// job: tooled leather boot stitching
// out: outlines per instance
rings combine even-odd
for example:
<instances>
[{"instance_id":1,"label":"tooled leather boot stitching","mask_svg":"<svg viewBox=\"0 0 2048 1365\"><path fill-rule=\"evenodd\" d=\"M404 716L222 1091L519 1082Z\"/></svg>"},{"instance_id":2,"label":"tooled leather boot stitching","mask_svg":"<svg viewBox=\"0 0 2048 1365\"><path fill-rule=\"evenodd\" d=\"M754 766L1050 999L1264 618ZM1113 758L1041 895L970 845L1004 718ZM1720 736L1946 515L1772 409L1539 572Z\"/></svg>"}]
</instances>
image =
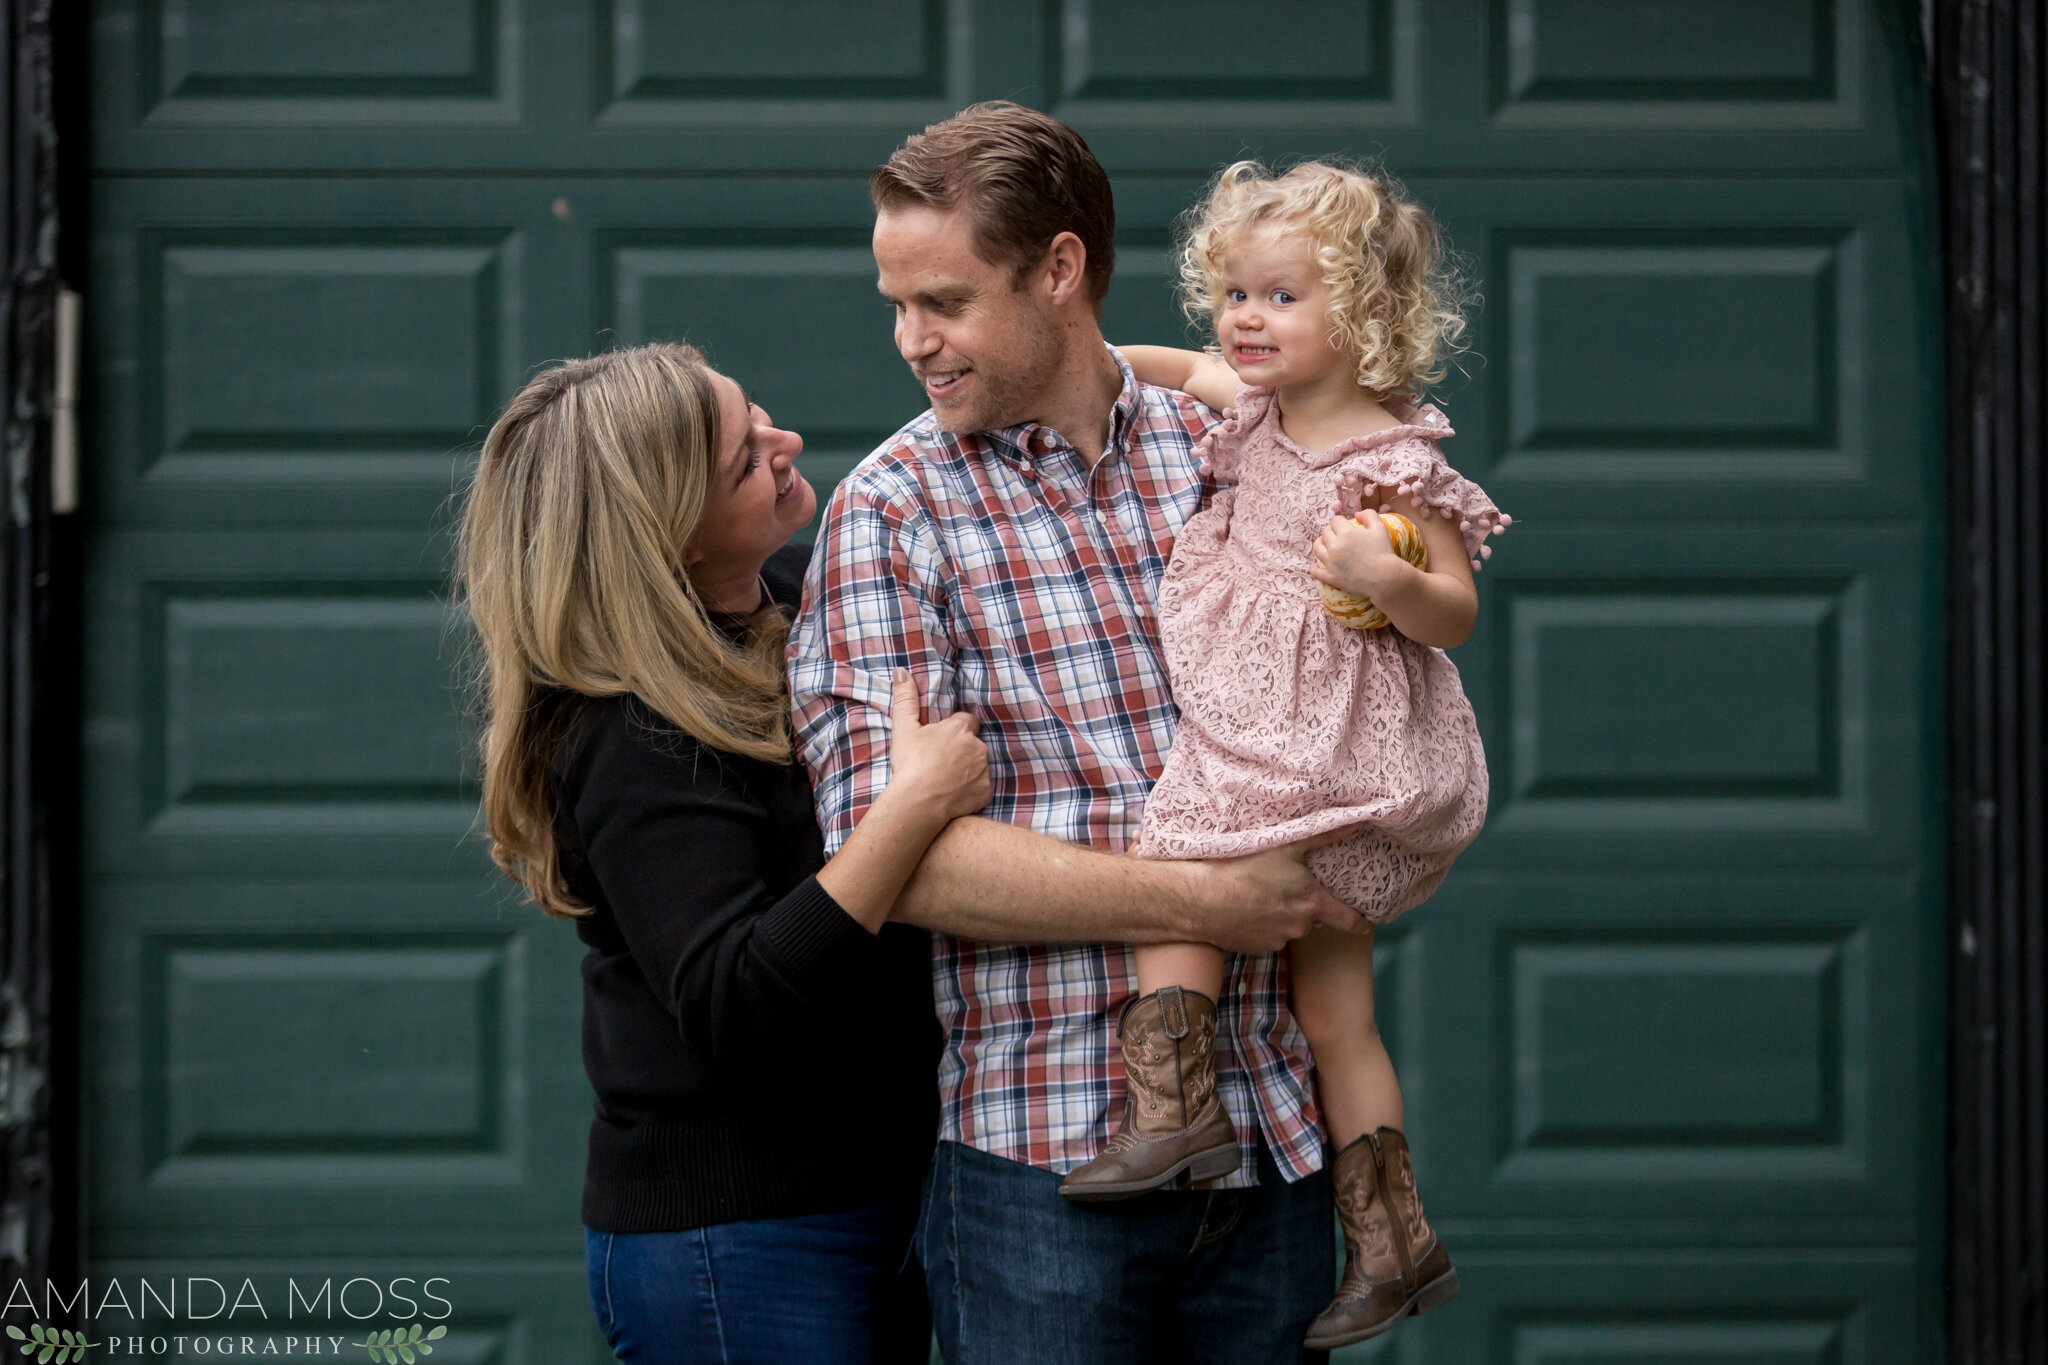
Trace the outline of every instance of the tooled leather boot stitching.
<instances>
[{"instance_id":1,"label":"tooled leather boot stitching","mask_svg":"<svg viewBox=\"0 0 2048 1365\"><path fill-rule=\"evenodd\" d=\"M1454 1297L1460 1285L1445 1249L1426 1220L1415 1184L1408 1146L1401 1131L1383 1127L1349 1144L1336 1158L1331 1181L1346 1247L1346 1267L1335 1297L1309 1328L1304 1344L1311 1350L1328 1350L1379 1335L1411 1315L1430 1311Z\"/></svg>"},{"instance_id":2,"label":"tooled leather boot stitching","mask_svg":"<svg viewBox=\"0 0 2048 1365\"><path fill-rule=\"evenodd\" d=\"M1217 1095L1214 1062L1216 1006L1208 997L1174 986L1128 1001L1118 1021L1127 1079L1124 1108L1116 1130L1100 1156L1072 1172L1060 1186L1062 1196L1084 1202L1126 1199L1154 1190L1183 1177L1191 1181L1217 1178L1234 1172L1242 1161L1235 1130Z\"/></svg>"}]
</instances>

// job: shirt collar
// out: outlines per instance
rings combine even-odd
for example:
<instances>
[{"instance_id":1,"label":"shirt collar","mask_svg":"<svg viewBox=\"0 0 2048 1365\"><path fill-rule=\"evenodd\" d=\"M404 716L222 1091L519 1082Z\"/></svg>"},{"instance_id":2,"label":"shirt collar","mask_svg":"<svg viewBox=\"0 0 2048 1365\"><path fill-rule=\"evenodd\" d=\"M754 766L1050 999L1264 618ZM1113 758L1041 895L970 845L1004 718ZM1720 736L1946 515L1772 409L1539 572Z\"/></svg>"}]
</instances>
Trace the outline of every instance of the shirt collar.
<instances>
[{"instance_id":1,"label":"shirt collar","mask_svg":"<svg viewBox=\"0 0 2048 1365\"><path fill-rule=\"evenodd\" d=\"M980 433L991 449L1016 464L1026 467L1072 445L1064 436L1045 424L1033 421ZM1121 379L1120 389L1112 404L1108 441L1104 454L1105 460L1123 453L1142 405L1138 382L1129 364L1114 347L1105 342L1105 348L1116 365Z\"/></svg>"}]
</instances>

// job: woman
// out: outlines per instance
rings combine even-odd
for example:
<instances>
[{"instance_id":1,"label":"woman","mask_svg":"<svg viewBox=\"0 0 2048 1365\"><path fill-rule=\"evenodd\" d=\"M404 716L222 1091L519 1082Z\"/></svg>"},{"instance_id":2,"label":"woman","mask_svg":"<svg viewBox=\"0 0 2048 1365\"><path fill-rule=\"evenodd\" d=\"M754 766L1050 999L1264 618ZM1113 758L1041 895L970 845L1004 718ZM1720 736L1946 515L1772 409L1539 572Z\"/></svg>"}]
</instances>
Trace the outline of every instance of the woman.
<instances>
[{"instance_id":1,"label":"woman","mask_svg":"<svg viewBox=\"0 0 2048 1365\"><path fill-rule=\"evenodd\" d=\"M986 752L965 715L921 726L914 682L899 670L889 784L841 850L826 862L803 766L794 762L782 655L809 548L787 542L813 516L816 496L792 464L803 446L687 345L650 345L566 363L531 380L488 434L462 527L465 592L482 641L484 811L498 865L548 913L572 918L585 945L583 1055L597 1097L582 1205L592 1306L617 1357L628 1362L926 1360L928 1333L908 1247L935 1128L937 1043L924 934L884 920L928 845L949 820L988 801Z\"/></svg>"}]
</instances>

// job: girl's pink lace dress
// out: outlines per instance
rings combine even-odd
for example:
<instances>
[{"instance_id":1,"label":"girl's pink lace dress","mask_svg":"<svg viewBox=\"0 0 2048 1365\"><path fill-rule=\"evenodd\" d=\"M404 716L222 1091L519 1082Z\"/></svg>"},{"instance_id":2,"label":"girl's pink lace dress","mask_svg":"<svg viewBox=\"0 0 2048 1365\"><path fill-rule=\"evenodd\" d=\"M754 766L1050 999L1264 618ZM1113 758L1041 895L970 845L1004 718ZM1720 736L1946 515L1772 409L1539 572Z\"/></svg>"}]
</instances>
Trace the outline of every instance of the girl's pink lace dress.
<instances>
[{"instance_id":1,"label":"girl's pink lace dress","mask_svg":"<svg viewBox=\"0 0 2048 1365\"><path fill-rule=\"evenodd\" d=\"M1482 826L1489 780L1472 710L1445 652L1412 642L1393 629L1348 628L1325 612L1310 571L1313 546L1337 507L1340 481L1353 474L1384 489L1412 488L1430 513L1458 518L1471 557L1505 520L1483 490L1448 467L1437 445L1452 430L1437 409L1389 405L1403 425L1310 453L1283 435L1272 390L1244 387L1203 450L1219 481L1237 480L1182 528L1156 607L1181 726L1143 813L1137 852L1155 858L1204 858L1243 855L1347 826L1364 825L1358 833L1309 854L1308 866L1333 895L1378 924L1426 900Z\"/></svg>"}]
</instances>

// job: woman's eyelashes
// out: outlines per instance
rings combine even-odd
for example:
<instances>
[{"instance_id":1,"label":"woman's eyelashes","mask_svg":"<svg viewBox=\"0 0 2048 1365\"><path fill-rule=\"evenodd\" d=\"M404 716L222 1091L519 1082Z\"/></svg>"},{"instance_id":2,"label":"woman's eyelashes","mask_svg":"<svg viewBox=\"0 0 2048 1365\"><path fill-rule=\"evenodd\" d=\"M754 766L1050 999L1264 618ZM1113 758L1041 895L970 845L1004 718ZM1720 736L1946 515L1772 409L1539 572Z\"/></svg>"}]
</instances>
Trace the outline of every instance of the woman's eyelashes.
<instances>
[{"instance_id":1,"label":"woman's eyelashes","mask_svg":"<svg viewBox=\"0 0 2048 1365\"><path fill-rule=\"evenodd\" d=\"M761 458L757 441L759 428L768 425L767 414L758 405L749 400L749 432L748 441L744 449L745 458L741 478L753 473L759 466Z\"/></svg>"}]
</instances>

